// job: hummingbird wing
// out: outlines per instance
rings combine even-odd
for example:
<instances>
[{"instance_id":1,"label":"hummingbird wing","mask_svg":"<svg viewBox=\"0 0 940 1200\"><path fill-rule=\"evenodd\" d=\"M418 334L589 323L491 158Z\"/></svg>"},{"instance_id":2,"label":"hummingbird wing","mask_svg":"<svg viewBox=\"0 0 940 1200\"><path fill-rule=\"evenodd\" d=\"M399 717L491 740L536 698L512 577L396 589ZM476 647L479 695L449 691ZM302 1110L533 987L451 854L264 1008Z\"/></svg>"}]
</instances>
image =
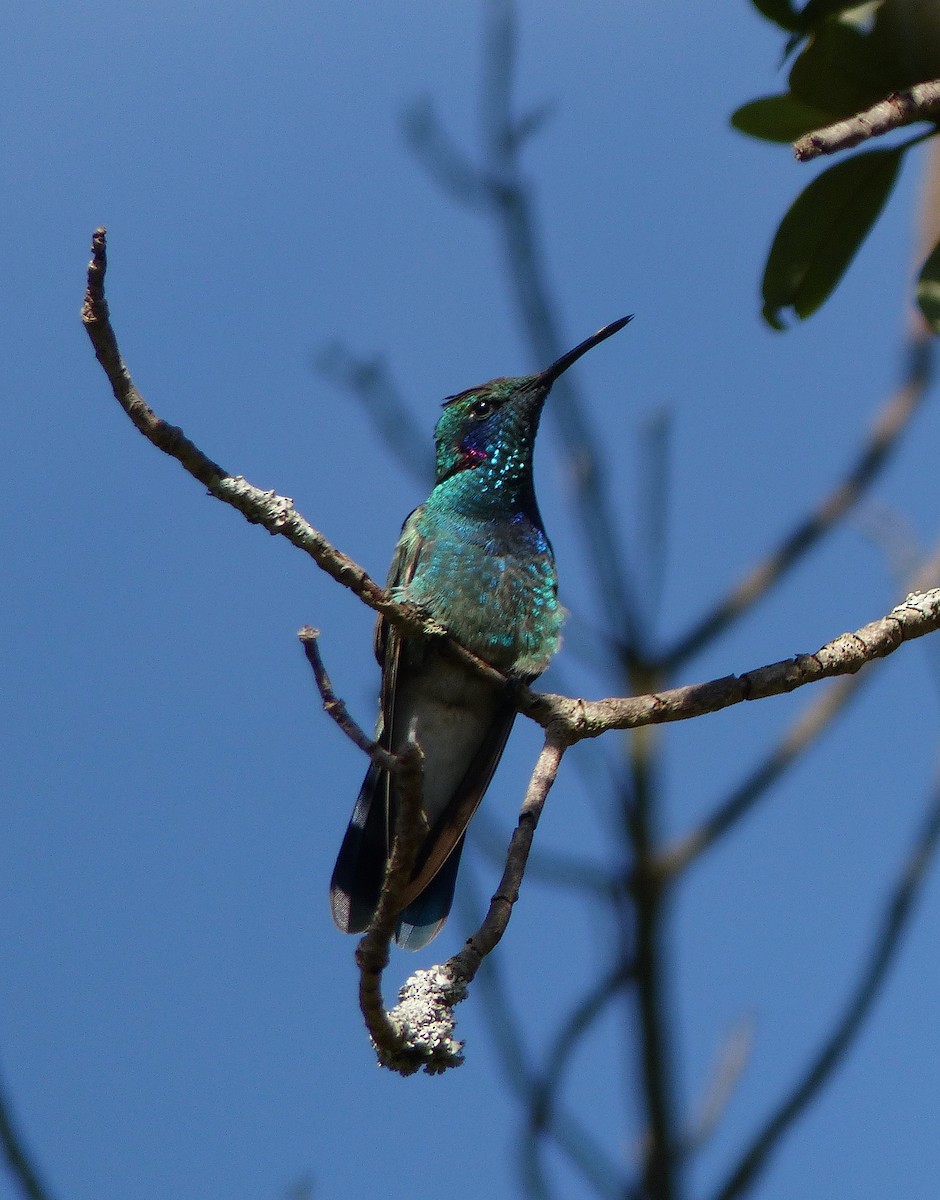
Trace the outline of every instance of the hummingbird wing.
<instances>
[{"instance_id":1,"label":"hummingbird wing","mask_svg":"<svg viewBox=\"0 0 940 1200\"><path fill-rule=\"evenodd\" d=\"M486 790L502 754L516 714L499 689L450 659L434 644L406 638L380 617L376 625L375 650L383 669L378 739L390 752L402 751L413 727L425 757L423 802L430 829L418 854L396 933L396 942L409 949L419 949L438 933L450 911L465 831ZM394 784L384 771L374 765L367 772L334 872L330 895L335 922L344 931L357 933L368 926L377 904L394 829L398 800ZM418 510L406 521L389 574L388 587L406 587L422 560L433 553L433 544L417 533Z\"/></svg>"},{"instance_id":2,"label":"hummingbird wing","mask_svg":"<svg viewBox=\"0 0 940 1200\"><path fill-rule=\"evenodd\" d=\"M336 863L330 885L331 910L335 924L345 933L363 932L370 924L378 902L390 848L389 801L390 782L388 774L373 762L362 784ZM381 707L374 737L384 748L390 750L391 722L388 715L395 690L400 644L394 630L380 613L376 622L374 638L375 653L382 670ZM388 575L386 586L392 588L410 580L416 567L420 551L420 539L406 539L403 532L421 510L416 510L405 522Z\"/></svg>"},{"instance_id":3,"label":"hummingbird wing","mask_svg":"<svg viewBox=\"0 0 940 1200\"><path fill-rule=\"evenodd\" d=\"M481 801L503 752L516 715L513 707L502 705L497 711L491 710L489 723L482 740L475 747L463 778L428 834L418 854L410 886L405 895L406 906L400 915L395 937L396 942L404 948L417 950L433 939L444 925L452 905L458 869L467 827Z\"/></svg>"}]
</instances>

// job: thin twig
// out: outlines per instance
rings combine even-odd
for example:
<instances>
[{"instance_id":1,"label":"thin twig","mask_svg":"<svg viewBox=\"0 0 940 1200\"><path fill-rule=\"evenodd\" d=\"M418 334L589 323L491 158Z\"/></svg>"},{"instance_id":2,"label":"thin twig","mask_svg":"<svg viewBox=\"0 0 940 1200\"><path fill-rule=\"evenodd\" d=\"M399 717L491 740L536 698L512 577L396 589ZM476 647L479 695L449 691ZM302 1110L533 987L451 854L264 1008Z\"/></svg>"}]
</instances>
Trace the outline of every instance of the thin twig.
<instances>
[{"instance_id":1,"label":"thin twig","mask_svg":"<svg viewBox=\"0 0 940 1200\"><path fill-rule=\"evenodd\" d=\"M503 875L481 926L467 941L465 947L446 964L447 968L468 983L472 980L483 960L497 945L508 925L512 910L517 900L533 838L549 791L554 784L568 741L555 730L550 728L532 774L509 847Z\"/></svg>"},{"instance_id":2,"label":"thin twig","mask_svg":"<svg viewBox=\"0 0 940 1200\"><path fill-rule=\"evenodd\" d=\"M324 710L354 744L380 766L386 770L395 772L400 760L374 740L369 738L350 715L344 701L337 697L319 651L318 643L319 631L306 625L298 633L298 638L301 642L308 661L313 671L316 684L322 700Z\"/></svg>"},{"instance_id":3,"label":"thin twig","mask_svg":"<svg viewBox=\"0 0 940 1200\"><path fill-rule=\"evenodd\" d=\"M724 632L733 622L757 603L781 577L791 570L860 499L879 475L925 397L932 373L934 339L921 321L911 335L908 348L906 378L878 415L869 438L846 476L808 515L803 518L775 549L742 578L718 605L658 657L658 667L668 674Z\"/></svg>"},{"instance_id":4,"label":"thin twig","mask_svg":"<svg viewBox=\"0 0 940 1200\"><path fill-rule=\"evenodd\" d=\"M759 1131L724 1183L715 1194L712 1200L735 1200L752 1188L785 1134L813 1100L848 1053L880 992L901 942L940 840L940 787L936 785L924 818L921 831L903 865L882 917L881 926L860 977L831 1033L811 1060L794 1087Z\"/></svg>"},{"instance_id":5,"label":"thin twig","mask_svg":"<svg viewBox=\"0 0 940 1200\"><path fill-rule=\"evenodd\" d=\"M940 80L919 83L911 88L893 94L864 111L803 136L795 142L793 147L795 156L799 161L806 161L854 147L864 141L920 120L937 121L940 102Z\"/></svg>"},{"instance_id":6,"label":"thin twig","mask_svg":"<svg viewBox=\"0 0 940 1200\"><path fill-rule=\"evenodd\" d=\"M423 803L423 755L412 733L405 751L394 755L367 737L351 717L343 701L337 698L317 645L318 631L306 626L298 633L326 710L345 734L378 765L395 775L399 803L392 847L375 913L357 949L355 958L360 971L359 1004L380 1063L405 1076L423 1068L431 1074L443 1069L440 1061L460 1060L460 1047L450 1036L454 1024L448 1010L462 997L455 994L443 1016L432 1005L424 1010L422 1021L416 1022L408 1006L421 1002L414 992L399 997L399 1005L391 1014L386 1012L381 990L382 975L389 961L389 949L419 849L428 829Z\"/></svg>"},{"instance_id":7,"label":"thin twig","mask_svg":"<svg viewBox=\"0 0 940 1200\"><path fill-rule=\"evenodd\" d=\"M104 286L107 265L106 230L98 228L92 238L92 259L88 268L88 283L82 310L82 318L97 357L111 385L116 398L139 431L159 449L175 459L213 495L241 512L249 522L262 525L271 533L283 536L312 557L319 567L377 611L382 612L390 600L387 594L364 570L335 548L296 511L290 498L256 488L241 477L232 475L202 452L179 428L169 424L153 412L136 387L121 356L111 322ZM388 618L401 626L404 608L394 604L397 616ZM420 618L412 623L411 632L420 632L428 624Z\"/></svg>"},{"instance_id":8,"label":"thin twig","mask_svg":"<svg viewBox=\"0 0 940 1200\"><path fill-rule=\"evenodd\" d=\"M261 525L273 535L282 536L309 555L323 571L396 626L413 635L441 639L450 654L495 683L506 683L505 677L447 636L446 631L415 607L394 601L360 566L336 548L296 510L290 498L259 489L240 476L233 476L190 441L181 429L168 424L150 408L135 385L122 358L111 323L104 285L107 264L106 231L101 227L94 232L82 318L96 354L117 399L138 430L156 447L175 459L214 496L236 509L251 523Z\"/></svg>"},{"instance_id":9,"label":"thin twig","mask_svg":"<svg viewBox=\"0 0 940 1200\"><path fill-rule=\"evenodd\" d=\"M463 949L441 965L414 974L401 989L398 1006L386 1013L381 994L381 976L388 963L389 946L401 905L400 900L409 882L417 846L424 832L420 789L405 786L399 774L400 803L396 839L375 918L356 952L361 973L360 1003L382 1065L406 1075L422 1068L432 1075L462 1064L462 1045L452 1037L455 1023L453 1009L464 997L484 958L495 948L505 931L518 896L534 832L567 744L556 732L549 731L534 769L510 844L503 875L482 925L467 941ZM420 818L422 829L410 824Z\"/></svg>"}]
</instances>

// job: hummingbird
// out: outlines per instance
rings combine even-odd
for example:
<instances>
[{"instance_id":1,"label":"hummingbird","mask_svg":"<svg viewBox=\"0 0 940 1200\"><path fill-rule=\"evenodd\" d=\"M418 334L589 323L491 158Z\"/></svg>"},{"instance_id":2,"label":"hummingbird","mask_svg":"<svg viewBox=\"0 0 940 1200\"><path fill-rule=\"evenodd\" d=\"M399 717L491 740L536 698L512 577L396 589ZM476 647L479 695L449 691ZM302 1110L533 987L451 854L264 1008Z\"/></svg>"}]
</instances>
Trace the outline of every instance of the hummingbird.
<instances>
[{"instance_id":1,"label":"hummingbird","mask_svg":"<svg viewBox=\"0 0 940 1200\"><path fill-rule=\"evenodd\" d=\"M428 499L405 519L386 584L393 598L419 606L467 649L509 677L529 684L543 672L558 648L564 612L558 601L554 554L539 513L533 482L533 450L543 406L555 380L585 353L624 327L631 315L607 325L539 373L523 377L499 378L446 399L435 431L437 479ZM517 712L503 688L448 657L442 646L404 635L379 615L373 644L382 673L376 740L389 752L400 753L413 735L424 754L423 805L429 829L418 852L395 932L395 941L404 948L418 950L437 935L450 913L466 830L487 789L505 746ZM333 920L342 932L360 932L369 927L377 906L393 838L398 804L394 779L374 762L366 774L330 881Z\"/></svg>"}]
</instances>

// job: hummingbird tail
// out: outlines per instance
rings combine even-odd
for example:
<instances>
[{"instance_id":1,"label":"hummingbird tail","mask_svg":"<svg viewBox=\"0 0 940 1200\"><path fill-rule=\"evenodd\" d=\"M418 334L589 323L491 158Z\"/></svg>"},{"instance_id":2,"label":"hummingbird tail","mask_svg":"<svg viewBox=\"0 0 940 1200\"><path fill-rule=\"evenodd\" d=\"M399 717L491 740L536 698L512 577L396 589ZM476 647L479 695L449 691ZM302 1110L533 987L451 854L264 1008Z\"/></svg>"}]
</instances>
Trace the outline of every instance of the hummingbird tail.
<instances>
[{"instance_id":1,"label":"hummingbird tail","mask_svg":"<svg viewBox=\"0 0 940 1200\"><path fill-rule=\"evenodd\" d=\"M330 896L333 921L344 933L361 933L368 927L374 915L385 874L388 849L385 804L386 776L374 764L367 773L341 847L331 881ZM453 902L457 873L464 841L462 836L444 864L422 891L401 914L396 928L395 941L405 949L419 950L435 937L445 923Z\"/></svg>"},{"instance_id":2,"label":"hummingbird tail","mask_svg":"<svg viewBox=\"0 0 940 1200\"><path fill-rule=\"evenodd\" d=\"M421 893L400 915L395 934L395 942L404 949L413 950L421 949L437 935L447 919L453 902L457 874L464 841L462 836L445 863Z\"/></svg>"},{"instance_id":3,"label":"hummingbird tail","mask_svg":"<svg viewBox=\"0 0 940 1200\"><path fill-rule=\"evenodd\" d=\"M384 799L385 776L374 763L366 775L341 847L331 881L330 896L333 919L340 930L346 933L361 933L369 926L375 911L384 877L387 857L387 827Z\"/></svg>"}]
</instances>

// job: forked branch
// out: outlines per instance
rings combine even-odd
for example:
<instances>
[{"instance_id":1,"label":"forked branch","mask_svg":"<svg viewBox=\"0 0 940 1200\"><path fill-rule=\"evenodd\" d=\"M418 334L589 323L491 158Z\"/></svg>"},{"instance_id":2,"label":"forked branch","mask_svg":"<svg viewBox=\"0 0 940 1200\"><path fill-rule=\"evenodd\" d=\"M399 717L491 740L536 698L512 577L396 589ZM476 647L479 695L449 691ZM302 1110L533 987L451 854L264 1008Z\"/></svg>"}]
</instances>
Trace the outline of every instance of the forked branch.
<instances>
[{"instance_id":1,"label":"forked branch","mask_svg":"<svg viewBox=\"0 0 940 1200\"><path fill-rule=\"evenodd\" d=\"M82 317L99 360L122 407L140 431L157 447L178 460L210 493L309 554L321 569L411 636L439 638L458 659L507 688L518 710L542 726L546 735L511 843L503 876L484 923L461 952L410 989L420 991L419 1012L438 1017L449 1012L505 930L520 885L536 825L566 748L578 741L610 731L688 719L747 701L782 694L823 679L856 673L865 664L891 654L903 643L940 628L940 589L914 594L885 616L852 633L842 634L817 651L734 676L635 697L618 697L592 701L535 692L501 675L450 638L446 631L415 607L398 603L298 513L290 499L255 488L241 477L232 476L191 442L182 431L159 418L141 397L120 355L105 297L106 243L103 228L95 232ZM381 1003L380 978L388 955L388 923L394 919L395 885L386 880L390 898L360 948L359 959L363 974L363 1008L374 1013L378 1044L388 1032L387 1021L396 1029L396 1046L405 1022L411 1044L425 1036L410 999L387 1016ZM334 694L324 671L316 667L315 640L307 643L327 710L367 753L378 758L378 748L356 726ZM446 1035L434 1044L446 1045L442 1060L421 1059L426 1069L442 1069L459 1061L459 1046ZM398 857L388 875L407 874L408 821L405 815ZM398 760L393 769L420 773L420 763Z\"/></svg>"}]
</instances>

